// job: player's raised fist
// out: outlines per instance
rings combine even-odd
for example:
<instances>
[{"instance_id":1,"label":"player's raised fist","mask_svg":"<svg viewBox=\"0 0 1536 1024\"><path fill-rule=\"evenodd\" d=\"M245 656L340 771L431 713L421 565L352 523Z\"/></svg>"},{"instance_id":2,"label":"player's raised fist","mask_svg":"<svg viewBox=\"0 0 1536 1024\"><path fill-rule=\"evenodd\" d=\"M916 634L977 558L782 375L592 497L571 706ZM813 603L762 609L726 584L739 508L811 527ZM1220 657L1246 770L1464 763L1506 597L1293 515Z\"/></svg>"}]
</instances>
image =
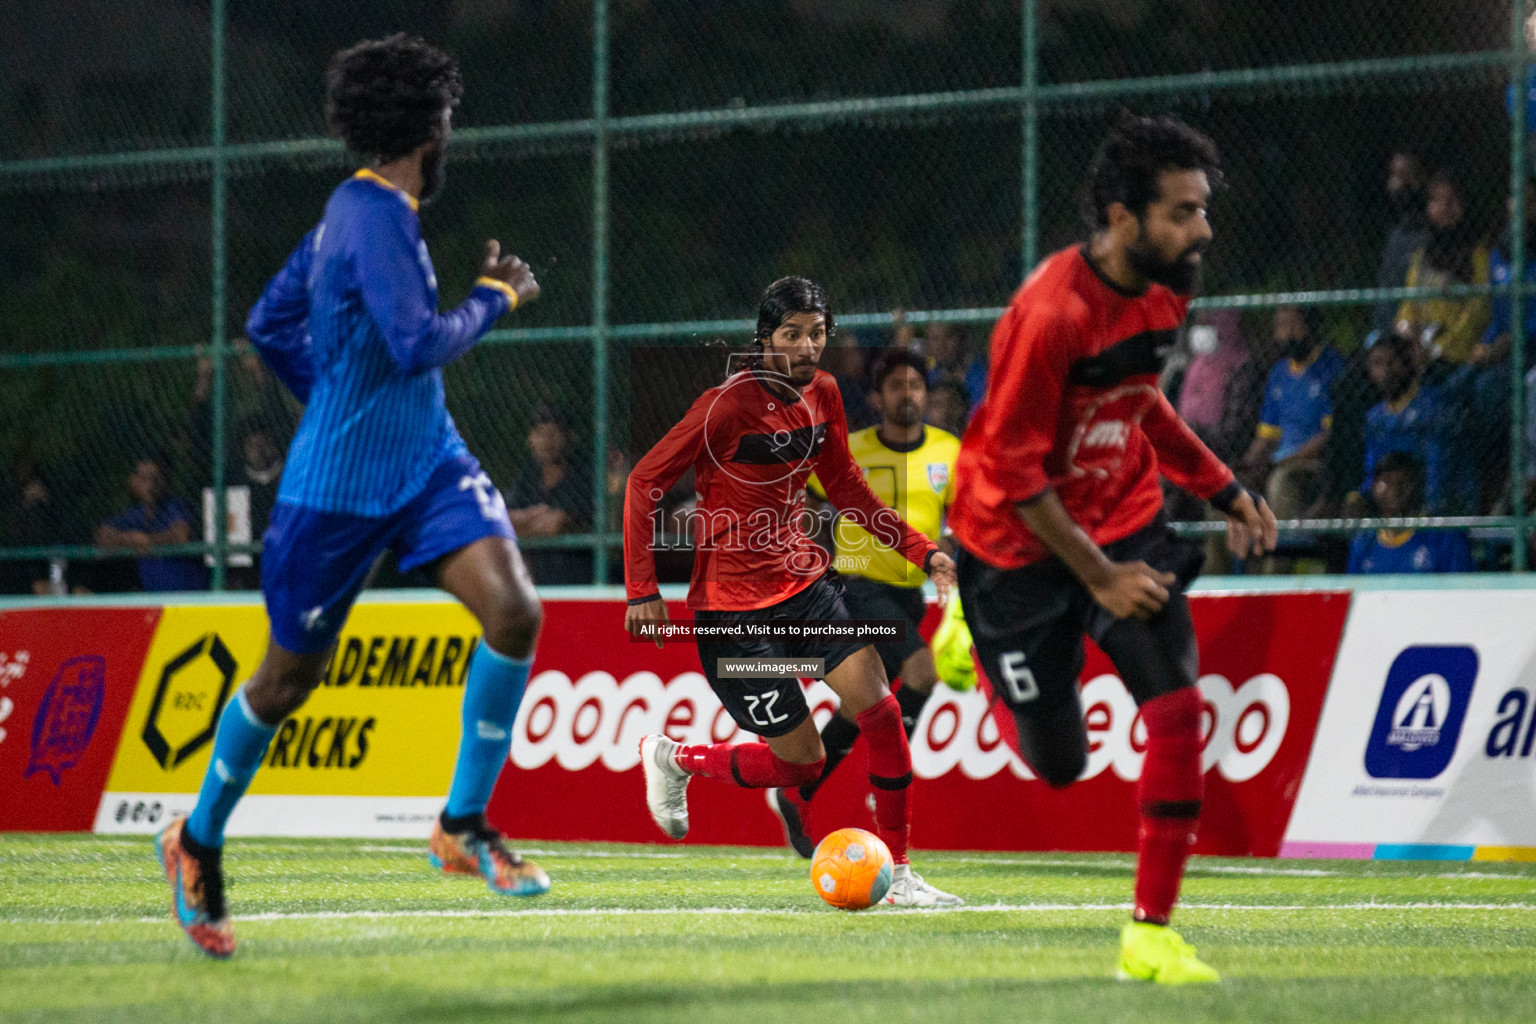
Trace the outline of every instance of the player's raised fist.
<instances>
[{"instance_id":1,"label":"player's raised fist","mask_svg":"<svg viewBox=\"0 0 1536 1024\"><path fill-rule=\"evenodd\" d=\"M524 305L538 297L541 289L529 265L515 255L501 256L499 241L493 239L486 242L484 259L481 270L481 275L502 281L512 287L518 296L518 305Z\"/></svg>"}]
</instances>

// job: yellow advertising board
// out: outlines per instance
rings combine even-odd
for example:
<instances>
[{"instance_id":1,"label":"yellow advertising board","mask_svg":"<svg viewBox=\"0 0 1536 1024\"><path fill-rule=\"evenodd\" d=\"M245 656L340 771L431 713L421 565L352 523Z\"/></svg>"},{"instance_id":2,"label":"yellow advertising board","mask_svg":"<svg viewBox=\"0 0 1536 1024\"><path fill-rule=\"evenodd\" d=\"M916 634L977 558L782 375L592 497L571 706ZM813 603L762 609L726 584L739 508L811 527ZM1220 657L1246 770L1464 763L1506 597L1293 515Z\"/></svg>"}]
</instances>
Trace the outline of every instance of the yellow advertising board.
<instances>
[{"instance_id":1,"label":"yellow advertising board","mask_svg":"<svg viewBox=\"0 0 1536 1024\"><path fill-rule=\"evenodd\" d=\"M480 635L479 624L460 605L445 602L440 604L359 603L352 611L321 684L302 707L281 724L249 789L251 796L444 797L450 784L460 729L460 705L469 662ZM109 802L113 794L196 794L207 767L219 713L257 666L267 643L267 619L260 605L166 607L148 652L107 786Z\"/></svg>"}]
</instances>

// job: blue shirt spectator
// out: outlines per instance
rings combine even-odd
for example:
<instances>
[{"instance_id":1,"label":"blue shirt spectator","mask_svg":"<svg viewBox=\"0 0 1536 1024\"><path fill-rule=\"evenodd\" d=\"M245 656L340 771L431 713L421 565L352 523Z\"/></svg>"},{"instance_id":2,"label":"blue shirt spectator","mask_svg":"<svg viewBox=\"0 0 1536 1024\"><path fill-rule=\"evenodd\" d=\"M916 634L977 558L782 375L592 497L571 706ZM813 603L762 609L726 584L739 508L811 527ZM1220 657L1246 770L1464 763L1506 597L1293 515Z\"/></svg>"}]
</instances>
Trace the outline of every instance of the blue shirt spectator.
<instances>
[{"instance_id":1,"label":"blue shirt spectator","mask_svg":"<svg viewBox=\"0 0 1536 1024\"><path fill-rule=\"evenodd\" d=\"M1362 532L1355 537L1351 545L1347 572L1351 574L1389 574L1471 572L1472 568L1469 544L1464 534L1447 531L1401 531L1380 530Z\"/></svg>"},{"instance_id":2,"label":"blue shirt spectator","mask_svg":"<svg viewBox=\"0 0 1536 1024\"><path fill-rule=\"evenodd\" d=\"M1507 295L1499 295L1493 299L1492 317L1483 339L1483 344L1491 345L1502 337L1512 333L1513 315L1511 298ZM1510 284L1512 276L1512 262L1502 245L1493 249L1490 256L1490 280L1494 286ZM1528 296L1525 300L1526 337L1536 336L1536 297ZM1536 283L1536 253L1529 250L1523 278L1527 284Z\"/></svg>"},{"instance_id":3,"label":"blue shirt spectator","mask_svg":"<svg viewBox=\"0 0 1536 1024\"><path fill-rule=\"evenodd\" d=\"M1468 572L1472 567L1468 538L1458 532L1427 532L1382 529L1375 531L1362 531L1352 542L1347 572L1353 574ZM1423 508L1425 475L1423 462L1413 454L1400 450L1387 453L1378 460L1371 492L1380 513L1388 519L1414 515Z\"/></svg>"},{"instance_id":4,"label":"blue shirt spectator","mask_svg":"<svg viewBox=\"0 0 1536 1024\"><path fill-rule=\"evenodd\" d=\"M1421 384L1414 354L1415 342L1400 335L1390 335L1375 343L1367 356L1367 370L1382 399L1366 413L1362 495L1372 495L1377 463L1390 452L1405 452L1416 456L1424 466L1424 505L1432 514L1452 514L1463 510L1469 503L1471 484L1470 466L1459 466L1450 456L1450 437L1446 396L1435 386Z\"/></svg>"},{"instance_id":5,"label":"blue shirt spectator","mask_svg":"<svg viewBox=\"0 0 1536 1024\"><path fill-rule=\"evenodd\" d=\"M1501 361L1506 357L1513 326L1512 299L1507 294L1493 297L1491 321L1482 339L1483 351L1480 361L1489 363ZM1536 182L1527 181L1524 191L1524 212L1526 227L1526 260L1524 274L1525 284L1536 283L1536 212ZM1490 282L1497 286L1511 283L1513 275L1511 252L1512 231L1506 231L1502 240L1490 252ZM1536 336L1536 297L1526 296L1524 305L1525 338ZM1527 367L1532 353L1527 351Z\"/></svg>"},{"instance_id":6,"label":"blue shirt spectator","mask_svg":"<svg viewBox=\"0 0 1536 1024\"><path fill-rule=\"evenodd\" d=\"M1444 426L1446 404L1439 390L1432 386L1416 384L1410 391L1394 401L1383 400L1369 410L1366 417L1366 441L1363 492L1370 493L1374 482L1376 464L1386 454L1399 451L1414 453L1422 459L1425 467L1425 505L1432 513L1443 514L1459 508L1460 488L1453 481Z\"/></svg>"},{"instance_id":7,"label":"blue shirt spectator","mask_svg":"<svg viewBox=\"0 0 1536 1024\"><path fill-rule=\"evenodd\" d=\"M1269 375L1258 427L1259 437L1279 442L1271 455L1271 461L1277 463L1291 457L1304 445L1331 426L1332 404L1332 385L1344 369L1345 359L1335 350L1324 344L1305 362L1287 356L1276 363Z\"/></svg>"},{"instance_id":8,"label":"blue shirt spectator","mask_svg":"<svg viewBox=\"0 0 1536 1024\"><path fill-rule=\"evenodd\" d=\"M197 536L197 521L191 509L183 500L166 495L166 474L162 463L155 456L137 459L128 483L139 503L98 527L95 541L99 546L131 549L145 556L138 559L140 585L144 591L166 591L203 590L208 588L208 572L199 560L187 557L173 558L149 556L156 546L193 543Z\"/></svg>"},{"instance_id":9,"label":"blue shirt spectator","mask_svg":"<svg viewBox=\"0 0 1536 1024\"><path fill-rule=\"evenodd\" d=\"M988 365L984 359L977 357L972 360L964 375L964 383L970 398L970 407L973 411L985 396L988 374Z\"/></svg>"}]
</instances>

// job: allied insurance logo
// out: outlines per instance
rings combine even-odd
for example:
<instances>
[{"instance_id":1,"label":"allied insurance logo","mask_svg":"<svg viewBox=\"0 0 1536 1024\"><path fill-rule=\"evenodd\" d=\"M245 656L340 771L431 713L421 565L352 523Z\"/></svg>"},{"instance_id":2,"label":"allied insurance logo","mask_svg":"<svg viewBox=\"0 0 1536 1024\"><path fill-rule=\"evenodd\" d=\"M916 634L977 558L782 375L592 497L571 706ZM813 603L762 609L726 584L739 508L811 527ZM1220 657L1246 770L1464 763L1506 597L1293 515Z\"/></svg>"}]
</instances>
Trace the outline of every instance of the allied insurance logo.
<instances>
[{"instance_id":1,"label":"allied insurance logo","mask_svg":"<svg viewBox=\"0 0 1536 1024\"><path fill-rule=\"evenodd\" d=\"M1478 669L1478 653L1470 646L1411 646L1400 653L1389 670L1365 754L1365 769L1374 778L1427 779L1440 775L1450 763L1465 719Z\"/></svg>"}]
</instances>

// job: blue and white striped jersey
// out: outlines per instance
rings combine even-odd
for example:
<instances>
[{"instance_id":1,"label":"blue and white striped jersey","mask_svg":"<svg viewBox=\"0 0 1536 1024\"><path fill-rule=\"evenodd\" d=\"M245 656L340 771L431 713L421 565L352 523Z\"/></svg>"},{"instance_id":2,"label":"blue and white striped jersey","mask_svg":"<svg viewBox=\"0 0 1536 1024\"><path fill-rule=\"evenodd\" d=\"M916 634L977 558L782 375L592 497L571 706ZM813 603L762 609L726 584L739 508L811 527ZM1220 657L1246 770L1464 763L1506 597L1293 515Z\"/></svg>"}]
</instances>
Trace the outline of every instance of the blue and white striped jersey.
<instances>
[{"instance_id":1,"label":"blue and white striped jersey","mask_svg":"<svg viewBox=\"0 0 1536 1024\"><path fill-rule=\"evenodd\" d=\"M514 291L503 282L481 277L462 306L439 315L437 281L419 225L415 199L366 169L334 190L322 219L269 284L247 320L247 335L279 376L307 406L288 455L277 500L316 510L374 517L391 514L415 497L443 459L467 450L447 409L441 368L465 353L517 299Z\"/></svg>"}]
</instances>

